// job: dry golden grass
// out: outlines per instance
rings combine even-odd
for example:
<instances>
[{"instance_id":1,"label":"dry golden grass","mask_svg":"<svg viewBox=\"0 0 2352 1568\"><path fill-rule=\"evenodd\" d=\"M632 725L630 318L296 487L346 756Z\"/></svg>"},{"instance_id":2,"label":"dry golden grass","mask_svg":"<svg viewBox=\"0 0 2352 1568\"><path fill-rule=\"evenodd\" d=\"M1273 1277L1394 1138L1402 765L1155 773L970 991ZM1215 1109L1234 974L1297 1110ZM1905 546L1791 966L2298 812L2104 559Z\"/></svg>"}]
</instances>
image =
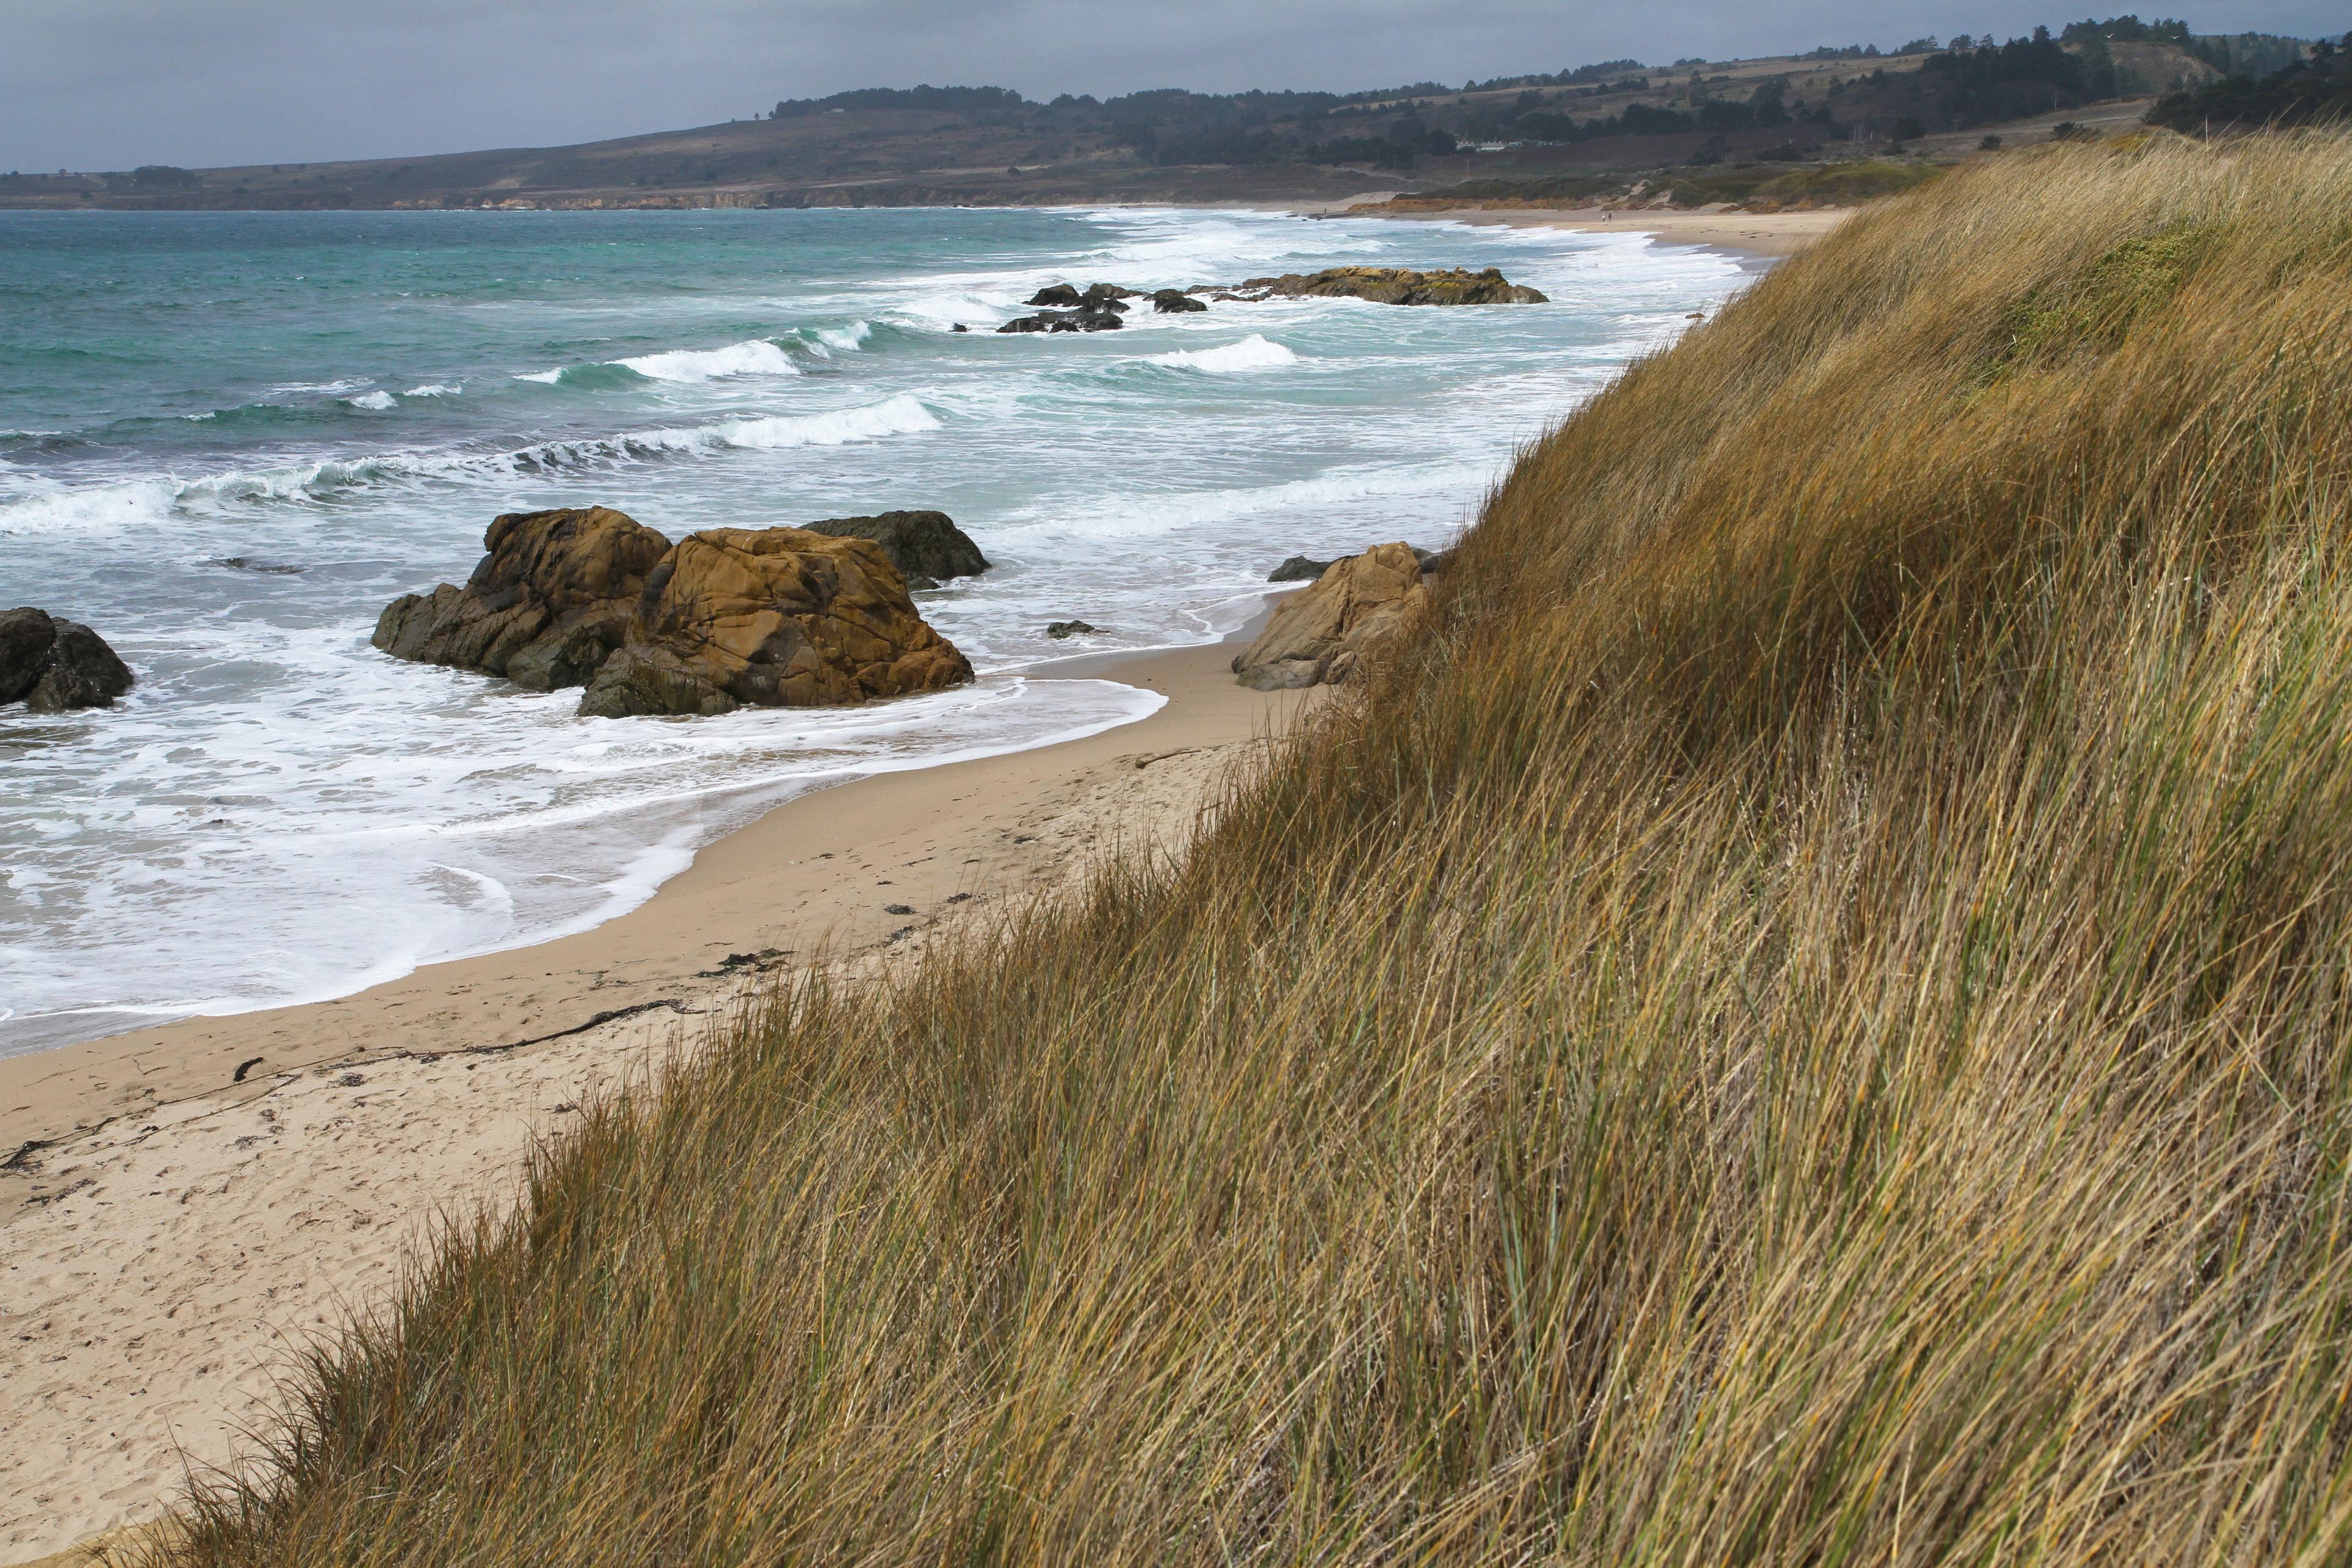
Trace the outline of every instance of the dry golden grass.
<instances>
[{"instance_id":1,"label":"dry golden grass","mask_svg":"<svg viewBox=\"0 0 2352 1568\"><path fill-rule=\"evenodd\" d=\"M1860 217L1609 392L1524 457L1464 550L1441 624L1407 666L1288 746L1184 865L1121 867L1084 905L1045 909L870 993L806 984L539 1163L519 1218L449 1239L397 1313L317 1363L270 1468L205 1498L173 1564L625 1564L831 1563L2340 1563L2352 1542L2352 142L2313 135L2210 149L2168 137L1988 161Z\"/></svg>"}]
</instances>

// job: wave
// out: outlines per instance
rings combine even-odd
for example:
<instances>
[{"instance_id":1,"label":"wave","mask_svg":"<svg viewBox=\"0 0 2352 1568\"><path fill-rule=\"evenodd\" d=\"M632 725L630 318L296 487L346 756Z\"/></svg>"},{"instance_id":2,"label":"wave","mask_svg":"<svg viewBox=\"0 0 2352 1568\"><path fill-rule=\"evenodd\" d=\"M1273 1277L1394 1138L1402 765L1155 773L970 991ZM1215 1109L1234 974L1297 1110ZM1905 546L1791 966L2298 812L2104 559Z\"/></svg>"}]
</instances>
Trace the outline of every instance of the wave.
<instances>
[{"instance_id":1,"label":"wave","mask_svg":"<svg viewBox=\"0 0 2352 1568\"><path fill-rule=\"evenodd\" d=\"M372 484L444 479L496 479L520 474L638 462L675 456L715 456L732 450L772 450L843 445L938 430L941 421L917 395L901 394L875 404L819 414L733 418L701 427L656 429L575 440L553 441L493 453L400 453L333 459L255 471L238 471L191 479L162 479L75 489L46 488L33 495L0 501L0 536L94 530L155 521L179 507L239 502L320 500L340 491Z\"/></svg>"},{"instance_id":2,"label":"wave","mask_svg":"<svg viewBox=\"0 0 2352 1568\"><path fill-rule=\"evenodd\" d=\"M797 337L810 353L818 358L830 358L834 353L859 353L874 334L872 322L860 319L839 328L804 327L797 330Z\"/></svg>"},{"instance_id":3,"label":"wave","mask_svg":"<svg viewBox=\"0 0 2352 1568\"><path fill-rule=\"evenodd\" d=\"M395 400L390 393L380 390L374 390L358 395L342 397L340 401L349 406L372 411L383 411L395 407Z\"/></svg>"},{"instance_id":4,"label":"wave","mask_svg":"<svg viewBox=\"0 0 2352 1568\"><path fill-rule=\"evenodd\" d=\"M677 383L689 383L747 375L799 374L799 368L783 347L767 339L752 339L713 350L679 350L623 359L614 362L650 379Z\"/></svg>"},{"instance_id":5,"label":"wave","mask_svg":"<svg viewBox=\"0 0 2352 1568\"><path fill-rule=\"evenodd\" d=\"M463 384L439 384L436 383L414 387L402 395L408 397L437 397L461 395Z\"/></svg>"},{"instance_id":6,"label":"wave","mask_svg":"<svg viewBox=\"0 0 2352 1568\"><path fill-rule=\"evenodd\" d=\"M1237 342L1210 349L1179 351L1148 356L1150 363L1166 367L1191 369L1212 374L1231 374L1282 367L1299 363L1300 356L1286 346L1254 333Z\"/></svg>"}]
</instances>

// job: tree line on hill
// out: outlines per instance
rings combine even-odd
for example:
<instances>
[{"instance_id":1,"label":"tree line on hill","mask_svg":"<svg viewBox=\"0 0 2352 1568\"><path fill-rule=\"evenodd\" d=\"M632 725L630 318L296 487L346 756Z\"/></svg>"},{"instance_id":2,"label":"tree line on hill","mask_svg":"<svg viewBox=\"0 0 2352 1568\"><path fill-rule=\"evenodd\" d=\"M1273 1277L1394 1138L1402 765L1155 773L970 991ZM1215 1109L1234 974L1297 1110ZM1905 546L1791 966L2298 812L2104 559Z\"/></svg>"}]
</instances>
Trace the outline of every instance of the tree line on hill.
<instances>
[{"instance_id":1,"label":"tree line on hill","mask_svg":"<svg viewBox=\"0 0 2352 1568\"><path fill-rule=\"evenodd\" d=\"M2147 122L2191 133L2221 124L2280 126L2352 122L2352 31L2339 42L2322 41L2313 46L2309 54L2263 78L2239 72L2205 87L2166 95L2150 110Z\"/></svg>"},{"instance_id":2,"label":"tree line on hill","mask_svg":"<svg viewBox=\"0 0 2352 1568\"><path fill-rule=\"evenodd\" d=\"M2205 39L2179 20L2125 15L2001 41L1960 35L1943 44L1923 37L1885 55L1874 46L1819 47L1803 59L1869 65L1851 77L1832 77L1827 92L1810 103L1795 96L1786 77L1769 77L1735 96L1696 58L1658 68L1628 58L1447 87L1435 81L1351 93L1255 90L1224 95L1161 89L1104 98L1066 94L1040 103L1003 87L869 89L776 104L773 118L796 118L835 110L893 109L946 113L974 125L1096 134L1154 164L1357 163L1400 171L1472 142L1559 145L1609 139L1811 127L1802 140L1903 139L2074 108L2116 96L2124 85L2109 46L2148 43L2177 48L2230 71L2306 69L2284 92L2297 105L2326 98L2332 66L2309 74L2300 41L2253 35ZM1672 102L1635 101L1605 112L1588 100L1658 88ZM1513 100L1472 104L1470 95L1519 88Z\"/></svg>"}]
</instances>

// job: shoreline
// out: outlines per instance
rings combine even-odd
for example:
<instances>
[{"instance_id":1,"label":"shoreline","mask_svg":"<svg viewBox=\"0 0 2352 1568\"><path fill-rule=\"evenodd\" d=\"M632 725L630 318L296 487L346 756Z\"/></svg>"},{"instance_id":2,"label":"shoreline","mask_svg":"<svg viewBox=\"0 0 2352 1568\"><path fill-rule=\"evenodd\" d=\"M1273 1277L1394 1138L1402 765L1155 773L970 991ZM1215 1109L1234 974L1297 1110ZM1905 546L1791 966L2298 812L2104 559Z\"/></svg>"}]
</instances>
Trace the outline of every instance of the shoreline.
<instances>
[{"instance_id":1,"label":"shoreline","mask_svg":"<svg viewBox=\"0 0 2352 1568\"><path fill-rule=\"evenodd\" d=\"M583 1100L644 1077L793 967L866 968L919 952L949 923L1078 882L1114 847L1181 848L1226 778L1313 700L1309 692L1254 692L1233 680L1228 661L1264 616L1221 642L1170 650L1081 655L1031 668L1046 677L1110 675L1168 699L1142 720L1045 747L852 780L800 795L709 845L639 908L582 933L431 966L338 1000L163 1025L0 1062L0 1218L8 1243L0 1317L0 1563L24 1563L162 1514L189 1462L229 1464L292 1356L397 1287L412 1251L442 1218L511 1202L525 1154Z\"/></svg>"},{"instance_id":2,"label":"shoreline","mask_svg":"<svg viewBox=\"0 0 2352 1568\"><path fill-rule=\"evenodd\" d=\"M1715 212L1671 210L1465 206L1384 212L1358 211L1328 215L1374 218L1391 221L1454 221L1476 226L1546 227L1600 234L1643 234L1660 244L1697 246L1752 257L1781 259L1805 249L1853 216L1856 208L1843 207L1776 213Z\"/></svg>"}]
</instances>

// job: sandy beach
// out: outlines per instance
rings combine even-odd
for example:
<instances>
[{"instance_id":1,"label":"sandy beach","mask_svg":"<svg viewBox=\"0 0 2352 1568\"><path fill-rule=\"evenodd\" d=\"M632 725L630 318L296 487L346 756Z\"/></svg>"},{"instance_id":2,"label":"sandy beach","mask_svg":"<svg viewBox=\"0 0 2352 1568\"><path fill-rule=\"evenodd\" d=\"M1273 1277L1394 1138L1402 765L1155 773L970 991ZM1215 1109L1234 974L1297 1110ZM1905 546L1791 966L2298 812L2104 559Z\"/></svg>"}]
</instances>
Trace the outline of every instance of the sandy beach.
<instances>
[{"instance_id":1,"label":"sandy beach","mask_svg":"<svg viewBox=\"0 0 2352 1568\"><path fill-rule=\"evenodd\" d=\"M1114 659L1061 661L1032 674L1109 675L1170 699L1153 716L1082 742L840 784L794 800L712 846L635 911L589 931L548 943L431 966L347 998L310 1005L183 1022L0 1062L0 1564L25 1563L165 1511L184 1468L231 1463L293 1355L395 1284L405 1253L441 1216L504 1203L532 1141L558 1135L579 1101L647 1071L788 966L823 961L868 964L917 950L940 923L1065 883L1113 846L1181 847L1224 777L1298 709L1300 693L1253 693L1232 680L1230 644Z\"/></svg>"},{"instance_id":2,"label":"sandy beach","mask_svg":"<svg viewBox=\"0 0 2352 1568\"><path fill-rule=\"evenodd\" d=\"M1815 242L1853 214L1850 207L1760 214L1734 211L1659 211L1591 208L1464 207L1420 211L1360 212L1353 214L1401 220L1450 221L1479 226L1562 228L1591 232L1646 234L1661 243L1703 246L1772 258L1790 256Z\"/></svg>"}]
</instances>

